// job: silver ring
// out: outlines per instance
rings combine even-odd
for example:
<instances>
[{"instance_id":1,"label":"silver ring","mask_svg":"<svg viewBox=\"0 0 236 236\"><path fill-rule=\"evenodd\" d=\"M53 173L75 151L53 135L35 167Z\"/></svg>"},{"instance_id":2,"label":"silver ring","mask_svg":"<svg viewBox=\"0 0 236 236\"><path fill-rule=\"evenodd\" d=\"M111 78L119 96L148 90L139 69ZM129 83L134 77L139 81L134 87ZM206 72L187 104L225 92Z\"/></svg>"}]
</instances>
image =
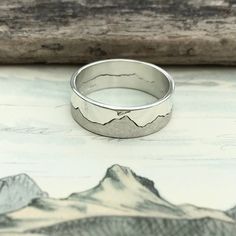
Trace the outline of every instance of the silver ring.
<instances>
[{"instance_id":1,"label":"silver ring","mask_svg":"<svg viewBox=\"0 0 236 236\"><path fill-rule=\"evenodd\" d=\"M72 75L71 82L72 93L71 100L71 110L73 118L83 127L88 130L97 134L110 137L121 138L131 138L144 136L158 131L166 125L170 119L172 111L172 97L174 90L174 81L168 73L159 67L152 64L134 60L122 59L113 59L95 62L87 65L81 68ZM116 106L103 103L90 98L87 95L96 91L108 88L128 88L142 91L155 97L157 100L150 104L138 106Z\"/></svg>"}]
</instances>

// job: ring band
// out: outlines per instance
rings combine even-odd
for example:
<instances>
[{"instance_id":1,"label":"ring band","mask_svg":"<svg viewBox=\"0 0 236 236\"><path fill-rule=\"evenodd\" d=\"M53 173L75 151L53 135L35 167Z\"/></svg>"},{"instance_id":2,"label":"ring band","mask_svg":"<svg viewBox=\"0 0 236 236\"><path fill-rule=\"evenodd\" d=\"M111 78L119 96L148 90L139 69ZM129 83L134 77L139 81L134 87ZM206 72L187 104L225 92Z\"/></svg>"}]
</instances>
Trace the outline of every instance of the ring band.
<instances>
[{"instance_id":1,"label":"ring band","mask_svg":"<svg viewBox=\"0 0 236 236\"><path fill-rule=\"evenodd\" d=\"M105 136L119 138L131 138L144 136L158 131L166 125L170 119L172 111L172 97L174 90L174 81L168 73L159 67L152 64L134 60L122 59L110 59L89 64L81 68L72 75L71 82L72 93L71 100L71 110L73 118L84 128L92 132ZM157 100L150 104L138 106L115 106L102 103L89 98L87 95L96 91L108 88L128 88L142 91L155 97Z\"/></svg>"}]
</instances>

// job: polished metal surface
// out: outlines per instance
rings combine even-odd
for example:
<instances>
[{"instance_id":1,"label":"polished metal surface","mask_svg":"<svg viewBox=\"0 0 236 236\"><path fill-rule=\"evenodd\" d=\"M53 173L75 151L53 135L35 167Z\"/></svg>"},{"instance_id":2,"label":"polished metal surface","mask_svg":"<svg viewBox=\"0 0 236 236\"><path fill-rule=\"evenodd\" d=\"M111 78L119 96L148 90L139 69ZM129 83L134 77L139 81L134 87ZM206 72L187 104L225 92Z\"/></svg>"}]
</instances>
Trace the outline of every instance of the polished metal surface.
<instances>
[{"instance_id":1,"label":"polished metal surface","mask_svg":"<svg viewBox=\"0 0 236 236\"><path fill-rule=\"evenodd\" d=\"M168 73L155 65L139 61L124 59L111 59L92 63L83 67L73 74L71 81L72 92L71 103L71 110L73 118L83 127L88 130L95 133L106 136L118 138L131 138L143 136L156 132L165 126L168 122L171 116L172 110L172 97L174 90L174 81ZM114 106L96 101L88 97L89 94L99 90L107 89L110 88L126 88L140 90L153 96L157 99L154 103L138 106Z\"/></svg>"}]
</instances>

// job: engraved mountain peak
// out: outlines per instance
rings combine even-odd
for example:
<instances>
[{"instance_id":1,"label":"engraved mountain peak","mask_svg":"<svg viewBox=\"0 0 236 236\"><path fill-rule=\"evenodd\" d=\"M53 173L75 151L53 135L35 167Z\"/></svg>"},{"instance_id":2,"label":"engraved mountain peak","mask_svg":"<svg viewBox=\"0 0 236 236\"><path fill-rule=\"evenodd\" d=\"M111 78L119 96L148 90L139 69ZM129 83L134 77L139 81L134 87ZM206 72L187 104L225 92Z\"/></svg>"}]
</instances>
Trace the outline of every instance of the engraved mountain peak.
<instances>
[{"instance_id":1,"label":"engraved mountain peak","mask_svg":"<svg viewBox=\"0 0 236 236\"><path fill-rule=\"evenodd\" d=\"M129 133L129 137L137 137L149 134L161 129L162 128L167 124L171 116L171 111L170 113L162 114L157 115L152 121L145 122L145 121L139 122L141 121L138 122L132 119L129 114L120 117L121 113L118 112L118 118L114 118L104 123L100 123L90 120L85 116L83 114L80 110L78 106L72 109L72 113L75 119L77 120L81 120L83 123L84 127L88 126L90 131L97 133L96 129L100 130L102 126L102 131L103 135L110 137L114 137L111 133L111 129L115 131L115 136L121 138L127 138L127 132Z\"/></svg>"}]
</instances>

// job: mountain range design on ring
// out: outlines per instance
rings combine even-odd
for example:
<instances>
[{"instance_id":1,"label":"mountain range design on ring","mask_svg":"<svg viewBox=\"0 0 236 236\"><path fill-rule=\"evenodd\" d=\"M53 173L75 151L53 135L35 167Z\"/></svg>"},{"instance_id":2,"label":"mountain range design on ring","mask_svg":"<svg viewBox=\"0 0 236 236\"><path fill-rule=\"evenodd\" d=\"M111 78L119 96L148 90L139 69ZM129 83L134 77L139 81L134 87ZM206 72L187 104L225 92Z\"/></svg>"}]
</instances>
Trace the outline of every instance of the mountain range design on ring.
<instances>
[{"instance_id":1,"label":"mountain range design on ring","mask_svg":"<svg viewBox=\"0 0 236 236\"><path fill-rule=\"evenodd\" d=\"M80 107L76 107L75 110L79 110L79 111L83 117L89 121L90 122L97 124L102 125L104 126L112 123L116 121L119 121L124 120L130 122L131 122L136 126L139 128L144 128L149 125L156 121L159 118L165 118L171 114L171 112L168 113L164 115L158 115L153 121L149 122L142 126L139 125L129 117L130 116L125 115L120 118L115 118L110 120L110 121L103 123L96 122L92 121L85 117L79 108ZM122 113L125 114L129 113L129 111L128 111L126 112Z\"/></svg>"},{"instance_id":2,"label":"mountain range design on ring","mask_svg":"<svg viewBox=\"0 0 236 236\"><path fill-rule=\"evenodd\" d=\"M163 115L158 115L153 121L149 122L142 126L139 125L134 121L127 115L123 115L122 117L118 118L111 119L111 120L105 123L100 123L89 120L81 111L78 106L75 108L72 104L71 107L71 111L73 118L74 116L75 121L80 121L79 124L86 129L89 123L89 125L90 129L88 129L94 133L100 133L105 136L112 137L110 130L112 129L116 136L122 138L126 138L126 136L127 130L130 134L130 137L140 137L149 134L154 133L159 130L166 126L170 119L171 118L172 110L168 113Z\"/></svg>"}]
</instances>

